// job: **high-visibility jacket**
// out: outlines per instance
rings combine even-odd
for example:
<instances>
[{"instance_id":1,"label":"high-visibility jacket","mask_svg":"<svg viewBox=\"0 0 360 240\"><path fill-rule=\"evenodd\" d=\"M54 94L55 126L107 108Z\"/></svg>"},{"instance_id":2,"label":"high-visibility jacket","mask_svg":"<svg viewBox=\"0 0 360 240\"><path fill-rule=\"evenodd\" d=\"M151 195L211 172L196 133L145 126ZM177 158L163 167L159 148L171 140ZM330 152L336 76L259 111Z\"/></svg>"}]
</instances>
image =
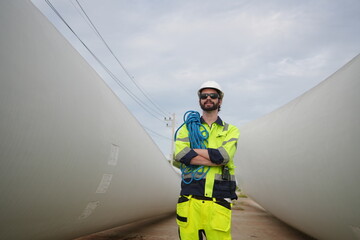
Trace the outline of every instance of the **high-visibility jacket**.
<instances>
[{"instance_id":1,"label":"high-visibility jacket","mask_svg":"<svg viewBox=\"0 0 360 240\"><path fill-rule=\"evenodd\" d=\"M238 129L236 126L223 122L220 117L210 126L201 118L201 123L209 133L209 136L205 144L212 162L220 166L212 166L202 180L193 180L188 184L183 181L181 184L181 191L180 195L187 195L202 196L216 198L227 198L236 199L237 197L235 193L236 188L235 173L235 166L233 160L237 147L237 142L240 134ZM198 155L195 151L191 149L189 138L189 132L185 124L179 129L176 139L175 146L175 160L180 162L186 165L190 165L191 159ZM226 168L227 166L229 174L227 177L223 174L225 166ZM190 177L191 173L184 176L185 180ZM205 165L205 172L208 167Z\"/></svg>"}]
</instances>

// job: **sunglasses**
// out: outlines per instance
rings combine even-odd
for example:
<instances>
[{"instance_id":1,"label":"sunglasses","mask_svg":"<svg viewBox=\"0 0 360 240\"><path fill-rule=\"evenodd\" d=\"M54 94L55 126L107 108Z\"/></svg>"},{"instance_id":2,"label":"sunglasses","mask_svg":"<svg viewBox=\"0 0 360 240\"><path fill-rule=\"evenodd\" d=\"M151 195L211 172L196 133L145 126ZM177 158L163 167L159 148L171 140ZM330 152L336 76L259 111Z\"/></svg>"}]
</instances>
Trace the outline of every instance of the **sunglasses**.
<instances>
[{"instance_id":1,"label":"sunglasses","mask_svg":"<svg viewBox=\"0 0 360 240\"><path fill-rule=\"evenodd\" d=\"M219 94L217 93L202 93L200 94L199 95L200 99L207 99L207 98L209 95L211 99L215 99L219 98Z\"/></svg>"}]
</instances>

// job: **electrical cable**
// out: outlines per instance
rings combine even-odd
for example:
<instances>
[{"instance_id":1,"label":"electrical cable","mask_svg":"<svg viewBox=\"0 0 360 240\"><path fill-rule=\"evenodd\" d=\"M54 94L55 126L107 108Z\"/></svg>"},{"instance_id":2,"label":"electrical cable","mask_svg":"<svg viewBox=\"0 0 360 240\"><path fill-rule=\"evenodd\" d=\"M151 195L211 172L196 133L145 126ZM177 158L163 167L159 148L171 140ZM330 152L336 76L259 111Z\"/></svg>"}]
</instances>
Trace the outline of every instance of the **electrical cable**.
<instances>
[{"instance_id":1,"label":"electrical cable","mask_svg":"<svg viewBox=\"0 0 360 240\"><path fill-rule=\"evenodd\" d=\"M160 134L148 128L143 125L141 126L148 131L148 132L157 136L163 138L167 140L171 140L170 141L172 140L170 138Z\"/></svg>"},{"instance_id":2,"label":"electrical cable","mask_svg":"<svg viewBox=\"0 0 360 240\"><path fill-rule=\"evenodd\" d=\"M167 113L160 108L146 93L138 84L135 80L136 79L132 76L130 74L123 64L122 64L118 58L112 50L108 44L100 33L97 28L94 24L93 22L85 11L84 9L78 0L75 0L83 13L86 17L89 23L91 24L92 28L104 44L111 54L115 59L120 66L128 77L140 91L146 98L148 100L153 104L153 106L163 114L166 116L170 114L168 113Z\"/></svg>"},{"instance_id":3,"label":"electrical cable","mask_svg":"<svg viewBox=\"0 0 360 240\"><path fill-rule=\"evenodd\" d=\"M152 112L149 109L150 107L140 99L133 93L115 76L105 65L90 49L81 39L56 9L49 0L44 0L55 13L63 22L75 36L80 42L89 52L93 57L104 69L123 90L141 107L151 115L155 118L163 122L163 119L162 119L157 116Z\"/></svg>"}]
</instances>

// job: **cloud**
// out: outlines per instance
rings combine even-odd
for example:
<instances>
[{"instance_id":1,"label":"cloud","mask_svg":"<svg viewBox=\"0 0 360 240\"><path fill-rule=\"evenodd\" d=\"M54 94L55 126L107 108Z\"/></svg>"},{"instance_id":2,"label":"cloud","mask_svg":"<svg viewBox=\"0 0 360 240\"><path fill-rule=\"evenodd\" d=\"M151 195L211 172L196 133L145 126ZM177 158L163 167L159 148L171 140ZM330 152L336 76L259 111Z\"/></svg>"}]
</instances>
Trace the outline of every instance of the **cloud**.
<instances>
[{"instance_id":1,"label":"cloud","mask_svg":"<svg viewBox=\"0 0 360 240\"><path fill-rule=\"evenodd\" d=\"M258 0L244 1L233 0L225 1L210 0L196 1L153 1L135 0L127 1L85 1L80 2L116 55L131 75L158 104L172 113L176 112L180 124L183 113L187 110L198 109L196 92L201 83L208 80L218 81L224 89L225 93L224 105L221 114L227 121L241 124L255 119L285 104L322 81L360 52L360 29L357 25L360 21L360 1L356 0L333 1L321 0L315 2L310 0L298 1L276 0L262 1ZM101 42L71 3L52 0L54 4L76 30L80 36L104 61L131 90L138 93L132 82L109 54ZM161 129L159 121L149 116L127 97L125 93L115 85L114 89L132 112L151 129ZM45 5L41 7L49 17L63 32L65 27L48 11ZM64 34L76 45L68 32ZM89 57L89 62L99 69ZM104 75L107 82L113 81Z\"/></svg>"}]
</instances>

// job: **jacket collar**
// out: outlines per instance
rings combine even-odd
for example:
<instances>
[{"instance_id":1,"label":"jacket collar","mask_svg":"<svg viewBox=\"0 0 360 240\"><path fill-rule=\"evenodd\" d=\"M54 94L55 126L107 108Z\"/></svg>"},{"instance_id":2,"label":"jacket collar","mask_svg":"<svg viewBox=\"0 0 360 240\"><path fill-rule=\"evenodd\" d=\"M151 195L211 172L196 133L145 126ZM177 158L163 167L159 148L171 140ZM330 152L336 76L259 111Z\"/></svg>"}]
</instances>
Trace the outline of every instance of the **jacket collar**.
<instances>
[{"instance_id":1,"label":"jacket collar","mask_svg":"<svg viewBox=\"0 0 360 240\"><path fill-rule=\"evenodd\" d=\"M221 126L224 126L222 119L218 116L217 120L214 122ZM202 116L200 119L200 120L202 124L206 122L204 120Z\"/></svg>"}]
</instances>

